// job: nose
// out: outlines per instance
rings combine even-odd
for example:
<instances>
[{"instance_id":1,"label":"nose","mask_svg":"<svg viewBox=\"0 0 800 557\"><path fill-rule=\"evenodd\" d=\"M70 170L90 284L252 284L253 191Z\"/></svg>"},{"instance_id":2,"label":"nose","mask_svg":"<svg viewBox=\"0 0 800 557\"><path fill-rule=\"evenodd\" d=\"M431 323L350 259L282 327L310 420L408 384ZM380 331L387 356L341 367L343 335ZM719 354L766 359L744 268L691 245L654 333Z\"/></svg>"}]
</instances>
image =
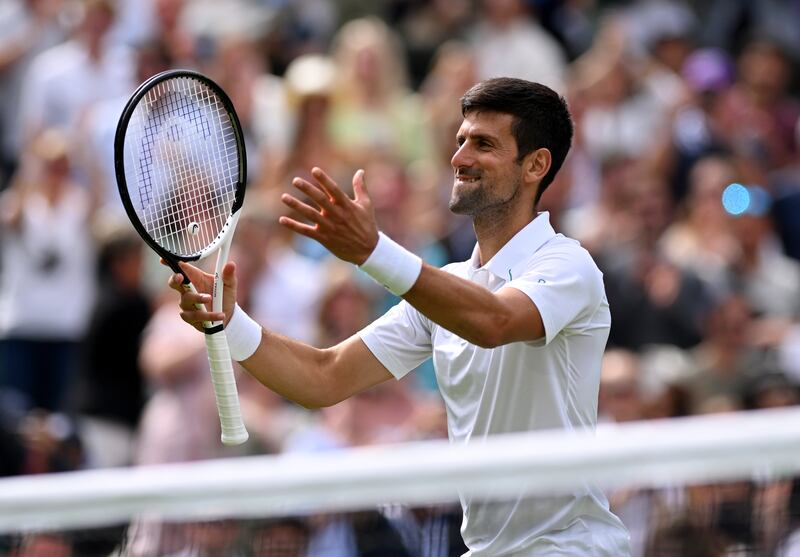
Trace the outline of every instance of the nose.
<instances>
[{"instance_id":1,"label":"nose","mask_svg":"<svg viewBox=\"0 0 800 557\"><path fill-rule=\"evenodd\" d=\"M456 169L463 167L469 167L473 164L474 160L469 151L468 142L464 142L457 150L451 158L451 166Z\"/></svg>"}]
</instances>

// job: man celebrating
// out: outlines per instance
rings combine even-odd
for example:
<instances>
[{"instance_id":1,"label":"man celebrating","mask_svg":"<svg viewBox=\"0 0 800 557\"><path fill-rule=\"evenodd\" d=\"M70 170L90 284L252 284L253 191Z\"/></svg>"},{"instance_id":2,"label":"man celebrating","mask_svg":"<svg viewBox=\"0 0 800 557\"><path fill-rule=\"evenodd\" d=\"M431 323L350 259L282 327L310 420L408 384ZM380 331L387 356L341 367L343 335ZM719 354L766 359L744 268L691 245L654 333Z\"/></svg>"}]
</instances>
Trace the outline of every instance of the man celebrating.
<instances>
[{"instance_id":1,"label":"man celebrating","mask_svg":"<svg viewBox=\"0 0 800 557\"><path fill-rule=\"evenodd\" d=\"M285 193L281 200L308 222L281 217L280 224L319 242L337 257L354 264L404 300L357 334L330 349L318 349L262 329L235 304L236 282L234 263L224 268L224 314L195 310L196 303L209 303L212 277L187 264L181 267L202 293L182 292L180 274L172 277L169 284L181 293L181 317L199 329L204 319L225 321L232 356L263 384L282 395L308 407L328 406L390 378L400 378L431 356L447 410L449 438L454 442L467 442L495 434L553 428L577 432L595 427L601 360L611 323L601 274L588 253L577 242L554 232L547 212L537 213L537 203L565 160L572 139L573 125L565 101L546 86L518 79L500 78L477 83L460 99L464 119L457 135L458 148L451 161L455 178L450 204L451 211L472 216L478 242L470 260L439 269L431 267L378 231L362 170L353 176L354 199L349 198L320 168L312 171L315 184L297 177L292 184L309 198L307 203ZM629 556L628 533L597 488L585 487L569 495L488 503L464 499L462 533L471 557Z\"/></svg>"}]
</instances>

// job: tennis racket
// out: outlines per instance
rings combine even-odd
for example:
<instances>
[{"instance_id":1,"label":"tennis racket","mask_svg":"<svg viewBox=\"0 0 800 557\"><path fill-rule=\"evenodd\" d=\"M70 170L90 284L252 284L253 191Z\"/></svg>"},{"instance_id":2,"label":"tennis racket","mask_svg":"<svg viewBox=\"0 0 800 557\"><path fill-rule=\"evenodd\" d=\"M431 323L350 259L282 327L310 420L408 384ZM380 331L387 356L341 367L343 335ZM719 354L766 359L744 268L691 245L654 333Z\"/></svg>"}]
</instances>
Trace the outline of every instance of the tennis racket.
<instances>
[{"instance_id":1,"label":"tennis racket","mask_svg":"<svg viewBox=\"0 0 800 557\"><path fill-rule=\"evenodd\" d=\"M121 199L132 224L143 239L175 272L184 275L184 289L196 291L178 265L179 261L196 261L218 251L212 294L212 311L222 311L222 269L227 260L232 238L244 199L246 175L246 155L240 123L229 98L217 84L202 74L185 70L169 70L152 77L139 86L128 102L119 120L115 138L115 170ZM243 423L231 358L222 322L207 322L203 324L212 380L221 426L222 444L235 445L246 442L248 435Z\"/></svg>"}]
</instances>

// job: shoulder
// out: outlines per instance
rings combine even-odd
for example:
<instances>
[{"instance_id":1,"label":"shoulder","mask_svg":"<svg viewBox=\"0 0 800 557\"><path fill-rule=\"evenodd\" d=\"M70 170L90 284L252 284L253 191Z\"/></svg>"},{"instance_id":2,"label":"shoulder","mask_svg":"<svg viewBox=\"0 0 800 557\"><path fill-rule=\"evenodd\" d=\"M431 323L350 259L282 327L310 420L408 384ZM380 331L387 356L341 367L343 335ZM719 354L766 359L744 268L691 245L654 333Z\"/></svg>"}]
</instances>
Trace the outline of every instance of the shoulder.
<instances>
[{"instance_id":1,"label":"shoulder","mask_svg":"<svg viewBox=\"0 0 800 557\"><path fill-rule=\"evenodd\" d=\"M590 253L578 241L558 233L537 251L525 264L524 273L540 274L547 275L558 282L578 283L587 289L593 299L602 297L604 293L603 275Z\"/></svg>"},{"instance_id":2,"label":"shoulder","mask_svg":"<svg viewBox=\"0 0 800 557\"><path fill-rule=\"evenodd\" d=\"M548 263L561 265L566 270L578 271L593 276L601 273L591 254L576 240L558 233L549 241L530 259L529 263L533 268L538 264Z\"/></svg>"}]
</instances>

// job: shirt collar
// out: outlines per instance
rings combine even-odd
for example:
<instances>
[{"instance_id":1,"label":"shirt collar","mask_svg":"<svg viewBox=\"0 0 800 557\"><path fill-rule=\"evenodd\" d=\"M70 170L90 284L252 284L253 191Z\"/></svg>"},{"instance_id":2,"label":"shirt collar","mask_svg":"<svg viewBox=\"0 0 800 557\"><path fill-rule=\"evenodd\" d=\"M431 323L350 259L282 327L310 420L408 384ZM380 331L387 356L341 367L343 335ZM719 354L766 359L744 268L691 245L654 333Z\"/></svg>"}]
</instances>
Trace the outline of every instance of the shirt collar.
<instances>
[{"instance_id":1,"label":"shirt collar","mask_svg":"<svg viewBox=\"0 0 800 557\"><path fill-rule=\"evenodd\" d=\"M527 261L536 251L556 234L549 220L549 212L545 211L540 213L529 223L509 240L483 267L494 275L504 280L509 281L515 278L518 265ZM476 243L471 259L472 266L476 269L480 267L479 251Z\"/></svg>"}]
</instances>

